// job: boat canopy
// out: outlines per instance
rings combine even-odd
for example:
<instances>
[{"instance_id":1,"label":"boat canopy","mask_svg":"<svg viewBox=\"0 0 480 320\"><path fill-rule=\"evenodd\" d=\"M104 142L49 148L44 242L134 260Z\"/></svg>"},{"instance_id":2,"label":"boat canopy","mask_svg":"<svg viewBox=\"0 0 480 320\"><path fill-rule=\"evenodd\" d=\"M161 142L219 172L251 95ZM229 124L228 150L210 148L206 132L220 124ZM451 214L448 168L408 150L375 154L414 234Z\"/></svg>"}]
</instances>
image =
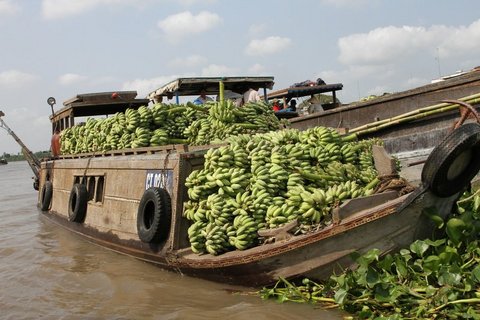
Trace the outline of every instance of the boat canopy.
<instances>
[{"instance_id":1,"label":"boat canopy","mask_svg":"<svg viewBox=\"0 0 480 320\"><path fill-rule=\"evenodd\" d=\"M137 93L136 91L118 91L114 92L104 92L79 94L72 98L63 102L64 107L53 114L50 118L52 125L52 130L57 127L61 130L65 129L74 125L74 117L83 117L113 114L117 112L124 112L128 108L138 109L141 105L148 105L149 101L148 99L136 99Z\"/></svg>"},{"instance_id":2,"label":"boat canopy","mask_svg":"<svg viewBox=\"0 0 480 320\"><path fill-rule=\"evenodd\" d=\"M333 96L335 96L337 91L343 89L343 84L339 83L335 84L330 84L320 85L306 86L296 87L294 86L279 90L268 93L268 100L276 98L285 98L288 100L294 98L312 95L322 93L328 92L332 92Z\"/></svg>"},{"instance_id":3,"label":"boat canopy","mask_svg":"<svg viewBox=\"0 0 480 320\"><path fill-rule=\"evenodd\" d=\"M272 89L274 84L274 76L239 76L237 77L201 77L179 78L168 83L148 94L147 98L153 100L163 96L171 97L174 96L186 96L199 95L203 90L208 95L218 95L220 91L219 86L220 82L222 82L225 90L229 90L235 93L242 94L251 87L257 89L261 88L268 89Z\"/></svg>"}]
</instances>

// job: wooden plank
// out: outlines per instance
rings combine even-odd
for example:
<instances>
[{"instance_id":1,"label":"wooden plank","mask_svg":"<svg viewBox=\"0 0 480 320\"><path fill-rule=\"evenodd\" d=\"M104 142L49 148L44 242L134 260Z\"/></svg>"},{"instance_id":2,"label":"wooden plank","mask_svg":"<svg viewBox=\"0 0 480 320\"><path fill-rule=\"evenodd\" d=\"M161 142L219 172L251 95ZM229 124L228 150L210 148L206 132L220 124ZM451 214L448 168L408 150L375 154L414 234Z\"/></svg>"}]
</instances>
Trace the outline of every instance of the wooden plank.
<instances>
[{"instance_id":1,"label":"wooden plank","mask_svg":"<svg viewBox=\"0 0 480 320\"><path fill-rule=\"evenodd\" d=\"M356 213L367 209L372 208L377 205L385 203L398 197L398 191L389 191L386 192L365 197L346 200L342 205L338 207L333 209L333 220L334 224L338 224L342 220Z\"/></svg>"}]
</instances>

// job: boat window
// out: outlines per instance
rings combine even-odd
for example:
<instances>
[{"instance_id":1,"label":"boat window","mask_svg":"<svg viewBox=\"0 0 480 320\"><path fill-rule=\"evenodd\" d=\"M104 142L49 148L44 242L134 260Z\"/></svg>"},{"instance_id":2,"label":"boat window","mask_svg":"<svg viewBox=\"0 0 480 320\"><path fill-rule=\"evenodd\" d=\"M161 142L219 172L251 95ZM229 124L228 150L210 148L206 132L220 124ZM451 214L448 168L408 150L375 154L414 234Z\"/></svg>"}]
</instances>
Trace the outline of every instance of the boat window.
<instances>
[{"instance_id":1,"label":"boat window","mask_svg":"<svg viewBox=\"0 0 480 320\"><path fill-rule=\"evenodd\" d=\"M94 199L95 191L95 178L94 176L90 176L89 178L88 176L88 186L87 184L88 199L89 201Z\"/></svg>"},{"instance_id":2,"label":"boat window","mask_svg":"<svg viewBox=\"0 0 480 320\"><path fill-rule=\"evenodd\" d=\"M88 200L97 203L101 203L103 202L105 178L104 175L88 175L86 176L80 175L74 177L74 184L78 183L86 185L87 188Z\"/></svg>"},{"instance_id":3,"label":"boat window","mask_svg":"<svg viewBox=\"0 0 480 320\"><path fill-rule=\"evenodd\" d=\"M97 184L95 198L95 202L102 202L103 198L104 182L104 178L103 176L99 176L97 180Z\"/></svg>"}]
</instances>

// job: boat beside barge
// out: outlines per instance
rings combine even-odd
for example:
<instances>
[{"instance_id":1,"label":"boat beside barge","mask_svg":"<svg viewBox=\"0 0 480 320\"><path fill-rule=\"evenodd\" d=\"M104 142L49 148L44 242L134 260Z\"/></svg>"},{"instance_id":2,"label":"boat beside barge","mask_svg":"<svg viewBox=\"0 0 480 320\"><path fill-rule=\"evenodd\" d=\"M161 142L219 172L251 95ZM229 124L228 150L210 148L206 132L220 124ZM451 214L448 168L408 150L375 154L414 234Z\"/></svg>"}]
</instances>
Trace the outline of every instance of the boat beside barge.
<instances>
[{"instance_id":1,"label":"boat beside barge","mask_svg":"<svg viewBox=\"0 0 480 320\"><path fill-rule=\"evenodd\" d=\"M437 104L444 100L455 100L480 93L480 67L468 71L408 90L384 95L368 100L328 108L323 112L318 112L289 119L292 127L302 130L318 126L352 129L376 122L391 118L429 106ZM384 141L387 152L397 155L419 153L426 155L437 145L441 142L451 129L453 123L459 116L458 110L451 110L444 112L399 124L363 137L378 137ZM302 92L293 92L294 96L303 96ZM479 106L475 105L476 110L479 111Z\"/></svg>"}]
</instances>

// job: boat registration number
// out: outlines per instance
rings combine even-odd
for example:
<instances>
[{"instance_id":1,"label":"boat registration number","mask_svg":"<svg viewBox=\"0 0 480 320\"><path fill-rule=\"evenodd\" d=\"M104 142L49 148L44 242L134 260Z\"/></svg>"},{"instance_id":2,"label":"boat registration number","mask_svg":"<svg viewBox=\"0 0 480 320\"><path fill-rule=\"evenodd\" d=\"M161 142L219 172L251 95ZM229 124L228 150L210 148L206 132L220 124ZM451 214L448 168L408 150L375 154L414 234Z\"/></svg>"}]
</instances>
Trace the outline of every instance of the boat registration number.
<instances>
[{"instance_id":1,"label":"boat registration number","mask_svg":"<svg viewBox=\"0 0 480 320\"><path fill-rule=\"evenodd\" d=\"M145 190L151 187L158 187L163 188L170 192L172 191L173 183L173 174L172 170L147 170L147 173L145 181Z\"/></svg>"}]
</instances>

